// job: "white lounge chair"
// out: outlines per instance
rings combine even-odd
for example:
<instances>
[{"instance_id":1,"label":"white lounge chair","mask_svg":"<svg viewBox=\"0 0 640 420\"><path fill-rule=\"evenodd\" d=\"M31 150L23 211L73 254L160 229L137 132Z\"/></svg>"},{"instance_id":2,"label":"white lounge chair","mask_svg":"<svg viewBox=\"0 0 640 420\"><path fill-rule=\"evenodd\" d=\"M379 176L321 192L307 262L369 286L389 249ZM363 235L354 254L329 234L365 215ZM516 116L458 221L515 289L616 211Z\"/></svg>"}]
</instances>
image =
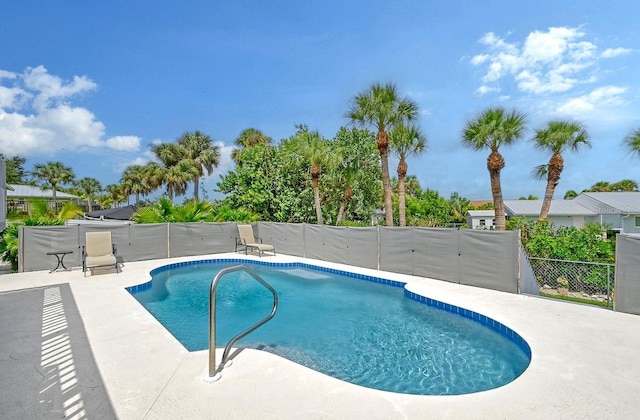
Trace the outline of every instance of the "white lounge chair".
<instances>
[{"instance_id":1,"label":"white lounge chair","mask_svg":"<svg viewBox=\"0 0 640 420\"><path fill-rule=\"evenodd\" d=\"M114 267L119 274L119 267L116 255L117 252L115 244L112 243L111 232L86 232L86 245L82 247L82 266L85 277L87 270L91 270L93 275L93 268L99 268Z\"/></svg>"},{"instance_id":2,"label":"white lounge chair","mask_svg":"<svg viewBox=\"0 0 640 420\"><path fill-rule=\"evenodd\" d=\"M236 237L236 244L235 251L237 252L239 246L244 247L245 253L246 255L248 250L254 251L253 250L257 251L260 258L264 252L267 251L273 252L273 256L276 254L274 245L268 244L264 244L261 238L255 238L252 226L248 224L238 224L237 227L238 227L239 237Z\"/></svg>"}]
</instances>

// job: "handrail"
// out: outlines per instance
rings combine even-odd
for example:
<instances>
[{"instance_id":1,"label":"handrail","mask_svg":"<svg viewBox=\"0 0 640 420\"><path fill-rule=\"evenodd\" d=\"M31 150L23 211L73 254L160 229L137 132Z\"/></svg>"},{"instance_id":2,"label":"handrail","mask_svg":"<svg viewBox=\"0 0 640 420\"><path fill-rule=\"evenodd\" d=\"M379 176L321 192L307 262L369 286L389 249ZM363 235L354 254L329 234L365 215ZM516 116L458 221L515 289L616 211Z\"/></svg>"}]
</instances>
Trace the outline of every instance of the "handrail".
<instances>
[{"instance_id":1,"label":"handrail","mask_svg":"<svg viewBox=\"0 0 640 420\"><path fill-rule=\"evenodd\" d=\"M221 371L228 359L231 347L239 340L255 330L267 322L274 317L278 306L278 300L277 291L263 279L252 269L244 264L226 268L219 271L212 281L210 289L210 320L209 343L209 376L208 380L217 380ZM273 295L273 307L271 313L266 317L233 337L225 347L220 365L216 368L215 363L216 341L216 293L218 283L221 277L231 272L244 270L269 290Z\"/></svg>"}]
</instances>

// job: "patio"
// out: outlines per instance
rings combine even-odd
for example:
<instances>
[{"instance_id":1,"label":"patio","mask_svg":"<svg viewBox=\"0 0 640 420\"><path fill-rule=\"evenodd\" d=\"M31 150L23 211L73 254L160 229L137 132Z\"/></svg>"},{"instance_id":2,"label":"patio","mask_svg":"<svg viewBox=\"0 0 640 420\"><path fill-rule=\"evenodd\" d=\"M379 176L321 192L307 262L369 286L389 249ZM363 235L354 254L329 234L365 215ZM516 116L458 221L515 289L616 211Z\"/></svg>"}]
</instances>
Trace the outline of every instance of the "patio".
<instances>
[{"instance_id":1,"label":"patio","mask_svg":"<svg viewBox=\"0 0 640 420\"><path fill-rule=\"evenodd\" d=\"M149 270L165 264L194 259L235 257L239 254L209 255L127 263L120 274L104 274L84 278L80 270L52 273L45 271L0 275L0 361L5 384L0 393L0 410L5 418L101 418L140 419L210 418L223 419L395 419L596 418L635 418L640 410L640 358L636 357L640 344L640 317L592 307L459 285L453 283L327 263L322 265L408 282L410 291L484 314L512 328L528 341L533 353L531 365L517 380L503 387L484 392L458 396L413 396L372 390L337 380L268 353L255 350L242 350L217 383L206 383L202 380L207 371L207 351L189 353L123 288L149 280ZM279 255L269 261L303 261L318 265L319 261Z\"/></svg>"}]
</instances>

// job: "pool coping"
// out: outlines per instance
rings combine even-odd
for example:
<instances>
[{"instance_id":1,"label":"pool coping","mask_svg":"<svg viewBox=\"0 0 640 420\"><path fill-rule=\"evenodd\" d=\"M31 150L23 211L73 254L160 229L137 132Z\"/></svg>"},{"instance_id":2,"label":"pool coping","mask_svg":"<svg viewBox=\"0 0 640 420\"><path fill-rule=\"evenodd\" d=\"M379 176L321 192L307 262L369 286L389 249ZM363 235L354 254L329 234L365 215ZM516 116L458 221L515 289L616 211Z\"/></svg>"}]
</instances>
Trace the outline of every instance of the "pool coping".
<instances>
[{"instance_id":1,"label":"pool coping","mask_svg":"<svg viewBox=\"0 0 640 420\"><path fill-rule=\"evenodd\" d=\"M233 365L224 369L222 379L214 384L205 383L207 351L189 353L124 289L148 280L151 269L167 264L213 258L245 258L233 253L127 263L120 274L104 274L83 278L80 270L50 274L46 271L0 275L0 292L68 283L76 301L97 366L116 414L121 419L193 417L198 418L352 418L357 419L456 418L633 418L640 409L640 359L634 355L640 347L640 337L631 332L640 330L640 317L587 306L482 289L435 280L286 256L262 257L275 262L306 262L311 265L321 264L331 269L346 270L405 283L407 292L475 312L509 327L530 344L532 356L530 366L520 377L505 386L479 393L451 396L417 396L372 390L338 380L308 369L269 353L256 350L243 350L236 356Z\"/></svg>"}]
</instances>

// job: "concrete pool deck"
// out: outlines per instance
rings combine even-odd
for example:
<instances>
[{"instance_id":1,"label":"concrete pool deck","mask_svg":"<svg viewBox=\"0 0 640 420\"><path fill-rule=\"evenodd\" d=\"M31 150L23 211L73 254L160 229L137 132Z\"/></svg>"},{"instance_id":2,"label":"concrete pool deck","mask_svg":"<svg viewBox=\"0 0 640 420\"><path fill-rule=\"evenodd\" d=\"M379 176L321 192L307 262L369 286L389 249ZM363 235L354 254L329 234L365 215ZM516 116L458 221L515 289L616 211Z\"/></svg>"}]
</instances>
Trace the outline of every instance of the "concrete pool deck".
<instances>
[{"instance_id":1,"label":"concrete pool deck","mask_svg":"<svg viewBox=\"0 0 640 420\"><path fill-rule=\"evenodd\" d=\"M188 419L533 419L637 418L640 408L640 317L589 306L487 290L445 282L286 256L262 257L263 261L282 262L301 261L406 282L412 292L484 314L510 327L528 342L532 351L532 363L518 379L502 387L479 393L456 396L415 396L372 390L334 379L269 353L256 350L241 350L218 382L206 383L208 351L189 352L123 288L148 281L151 269L167 264L196 259L245 257L232 253L127 263L120 274L111 273L85 277L78 268L68 272L39 272L0 275L0 365L3 383L0 389L0 418L53 418Z\"/></svg>"}]
</instances>

